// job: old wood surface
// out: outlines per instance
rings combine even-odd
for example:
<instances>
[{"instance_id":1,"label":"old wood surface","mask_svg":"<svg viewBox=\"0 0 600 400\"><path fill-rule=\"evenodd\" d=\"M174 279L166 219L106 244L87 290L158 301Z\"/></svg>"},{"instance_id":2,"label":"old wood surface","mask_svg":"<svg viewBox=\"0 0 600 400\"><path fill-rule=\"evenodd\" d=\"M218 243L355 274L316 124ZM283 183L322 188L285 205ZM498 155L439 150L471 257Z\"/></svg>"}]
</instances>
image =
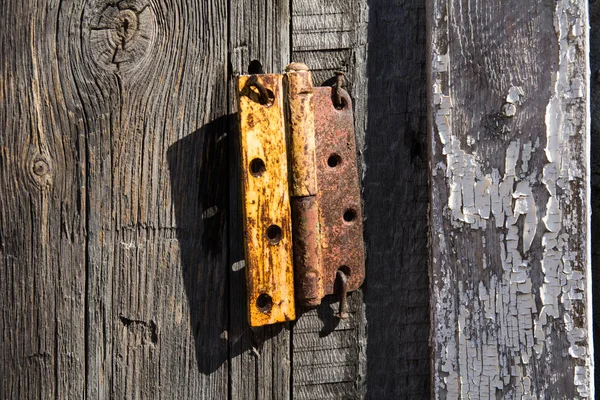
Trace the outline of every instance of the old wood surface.
<instances>
[{"instance_id":1,"label":"old wood surface","mask_svg":"<svg viewBox=\"0 0 600 400\"><path fill-rule=\"evenodd\" d=\"M430 359L428 343L429 331L428 246L427 234L428 184L426 141L426 106L427 88L425 70L425 2L421 0L375 0L369 2L367 78L368 82L367 101L368 107L364 153L366 166L363 188L365 207L365 236L367 244L367 269L365 291L366 314L368 325L367 358L367 397L371 399L422 399L430 397L429 374Z\"/></svg>"},{"instance_id":2,"label":"old wood surface","mask_svg":"<svg viewBox=\"0 0 600 400\"><path fill-rule=\"evenodd\" d=\"M600 275L600 2L591 0L589 4L590 32L590 55L591 119L591 172L592 194L592 275L594 324L593 329L595 349L594 355L596 367L599 363L600 352L597 347L600 342L600 279L596 278ZM595 373L595 387L598 388L600 384L600 374Z\"/></svg>"},{"instance_id":3,"label":"old wood surface","mask_svg":"<svg viewBox=\"0 0 600 400\"><path fill-rule=\"evenodd\" d=\"M0 29L1 100L0 123L0 321L0 398L29 398L78 397L85 391L86 356L86 217L86 163L89 155L85 136L84 109L78 91L78 84L69 65L71 43L55 39L65 35L71 10L65 9L59 13L58 7L39 8L32 2L2 2L0 13L3 27L13 21L28 21L14 25L13 29Z\"/></svg>"},{"instance_id":4,"label":"old wood surface","mask_svg":"<svg viewBox=\"0 0 600 400\"><path fill-rule=\"evenodd\" d=\"M244 261L239 176L239 156L235 118L231 119L228 138L230 150L229 167L229 313L230 323L228 332L230 355L230 399L290 399L291 359L291 336L289 324L280 324L251 329L247 323L246 287ZM234 101L235 97L234 76L249 73L248 66L259 60L266 73L281 73L290 60L290 1L270 0L260 2L251 0L232 0L229 9L229 23L230 105L229 112L232 117L237 110Z\"/></svg>"},{"instance_id":5,"label":"old wood surface","mask_svg":"<svg viewBox=\"0 0 600 400\"><path fill-rule=\"evenodd\" d=\"M222 398L228 389L227 356L226 242L218 238L226 233L226 143L218 140L227 127L219 117L227 113L227 37L221 34L227 30L226 2L197 3L177 2L65 2L7 1L2 3L2 132L0 136L2 187L0 196L2 273L0 302L2 315L1 398ZM8 21L19 21L12 30Z\"/></svg>"},{"instance_id":6,"label":"old wood surface","mask_svg":"<svg viewBox=\"0 0 600 400\"><path fill-rule=\"evenodd\" d=\"M431 0L429 6L430 124L432 189L431 206L433 390L436 398L594 398L591 362L590 235L588 221L590 209L589 174L589 105L587 53L587 1L477 1Z\"/></svg>"},{"instance_id":7,"label":"old wood surface","mask_svg":"<svg viewBox=\"0 0 600 400\"><path fill-rule=\"evenodd\" d=\"M294 399L317 399L361 398L366 392L366 325L363 292L359 290L351 294L348 301L349 319L339 321L334 315L338 306L334 299L326 298L318 308L310 311L306 310L294 325L293 334L293 348L292 393ZM366 78L364 78L366 66L366 32L367 10L365 0L330 0L326 1L308 0L293 0L292 5L292 56L294 61L306 63L313 73L315 87L333 82L328 80L339 70L346 72L346 87L354 102L355 124L360 149L364 140Z\"/></svg>"},{"instance_id":8,"label":"old wood surface","mask_svg":"<svg viewBox=\"0 0 600 400\"><path fill-rule=\"evenodd\" d=\"M426 243L427 176L424 150L425 69L424 1L309 0L113 1L2 1L0 109L0 340L0 398L148 398L257 399L422 398L428 396L428 305ZM252 329L248 326L240 201L239 146L235 120L235 76L246 73L253 60L260 60L265 72L280 72L293 59L308 64L315 73L315 84L329 84L335 70L346 72L346 88L352 97L364 190L365 237L367 242L367 281L349 297L350 318L341 322L333 316L338 304L328 298L317 310L303 310L297 322Z\"/></svg>"}]
</instances>

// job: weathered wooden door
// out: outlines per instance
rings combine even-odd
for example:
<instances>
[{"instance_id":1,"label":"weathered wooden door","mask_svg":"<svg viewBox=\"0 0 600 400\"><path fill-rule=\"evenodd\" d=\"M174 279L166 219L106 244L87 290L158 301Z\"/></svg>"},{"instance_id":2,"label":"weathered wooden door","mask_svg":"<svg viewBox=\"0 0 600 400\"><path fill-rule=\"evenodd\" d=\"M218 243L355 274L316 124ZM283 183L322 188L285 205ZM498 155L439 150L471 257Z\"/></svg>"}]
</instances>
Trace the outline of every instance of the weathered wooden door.
<instances>
[{"instance_id":1,"label":"weathered wooden door","mask_svg":"<svg viewBox=\"0 0 600 400\"><path fill-rule=\"evenodd\" d=\"M0 7L0 399L137 399L396 399L543 396L556 392L567 399L591 392L591 346L588 296L589 158L584 151L588 134L587 2L583 1L340 0L2 0ZM280 72L292 60L306 63L313 70L316 85L329 84L336 70L343 70L353 101L363 187L367 273L365 285L349 297L350 318L340 321L333 314L337 306L331 298L316 310L304 310L296 322L250 330L247 321L240 202L234 81L257 59L267 72ZM574 238L553 247L554 226L547 228L549 185L547 138L565 143L564 161L579 172L560 183L572 187L558 203L562 225ZM563 304L540 320L543 305L563 298L542 295L557 286L539 260L563 251L557 271L575 303ZM483 183L489 174L490 186L511 180L499 212L465 187ZM547 104L557 107L562 116L547 137ZM520 254L536 271L506 261L506 248ZM535 223L529 206L533 197L538 208ZM534 223L538 234L523 234ZM576 275L564 269L572 261ZM497 226L500 216L512 222Z\"/></svg>"},{"instance_id":2,"label":"weathered wooden door","mask_svg":"<svg viewBox=\"0 0 600 400\"><path fill-rule=\"evenodd\" d=\"M369 10L366 0L280 0L124 1L11 0L2 2L1 52L0 217L1 398L73 398L356 398L365 395L367 370L373 370L369 391L373 399L404 394L423 395L428 391L428 307L426 234L427 178L425 150L424 3L419 1L395 4L373 1ZM246 71L251 61L259 59L267 72L279 72L293 59L307 63L315 72L316 85L326 82L336 70L346 71L347 88L353 97L359 143L365 162L365 207L369 210L367 231L371 301L365 306L363 291L351 294L349 320L338 322L332 301L303 315L296 323L251 330L246 321L245 296L233 90L234 76ZM367 123L367 96L372 100L373 118ZM411 27L403 33L396 29L400 23ZM367 330L377 332L367 343ZM373 62L367 62L367 41ZM367 127L377 133L366 138Z\"/></svg>"}]
</instances>

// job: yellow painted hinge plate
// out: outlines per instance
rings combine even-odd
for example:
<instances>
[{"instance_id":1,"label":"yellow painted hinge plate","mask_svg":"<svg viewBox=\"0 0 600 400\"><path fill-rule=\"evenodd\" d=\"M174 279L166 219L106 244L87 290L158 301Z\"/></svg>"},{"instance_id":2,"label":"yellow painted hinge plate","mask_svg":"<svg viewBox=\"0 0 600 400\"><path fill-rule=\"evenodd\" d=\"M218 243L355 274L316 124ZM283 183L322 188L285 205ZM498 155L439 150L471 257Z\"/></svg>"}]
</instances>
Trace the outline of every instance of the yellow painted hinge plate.
<instances>
[{"instance_id":1,"label":"yellow painted hinge plate","mask_svg":"<svg viewBox=\"0 0 600 400\"><path fill-rule=\"evenodd\" d=\"M281 75L263 75L240 76L238 80L239 117L242 171L242 185L248 306L248 318L251 326L257 326L295 320L295 310L292 253L292 230L288 180L288 168L283 84Z\"/></svg>"}]
</instances>

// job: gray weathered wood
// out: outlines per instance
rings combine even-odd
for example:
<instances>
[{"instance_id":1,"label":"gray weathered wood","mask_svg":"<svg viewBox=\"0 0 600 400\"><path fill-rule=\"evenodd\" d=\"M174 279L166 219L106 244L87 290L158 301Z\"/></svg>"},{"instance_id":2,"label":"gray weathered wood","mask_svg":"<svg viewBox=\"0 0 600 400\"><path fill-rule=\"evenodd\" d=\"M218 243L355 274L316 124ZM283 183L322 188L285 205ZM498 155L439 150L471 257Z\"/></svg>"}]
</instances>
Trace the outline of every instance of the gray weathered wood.
<instances>
[{"instance_id":1,"label":"gray weathered wood","mask_svg":"<svg viewBox=\"0 0 600 400\"><path fill-rule=\"evenodd\" d=\"M227 79L226 2L156 2L132 1L60 2L4 1L2 16L24 22L2 24L2 132L0 136L2 181L0 250L6 272L1 279L2 341L1 398L222 398L227 395L226 286L226 243L217 239L226 225L226 143L218 141L226 126L218 118L227 113Z\"/></svg>"},{"instance_id":2,"label":"gray weathered wood","mask_svg":"<svg viewBox=\"0 0 600 400\"><path fill-rule=\"evenodd\" d=\"M548 2L530 1L430 0L428 13L430 45L429 58L430 72L431 208L433 386L435 398L593 398L589 231L589 156L587 36L587 2L582 0Z\"/></svg>"},{"instance_id":3,"label":"gray weathered wood","mask_svg":"<svg viewBox=\"0 0 600 400\"><path fill-rule=\"evenodd\" d=\"M589 4L590 26L590 40L591 98L591 163L592 187L592 277L600 277L600 2L591 0ZM597 347L600 342L600 279L592 279L593 293L593 300L594 324L593 329L594 341L596 349L594 353L595 365L600 365L600 352ZM600 384L600 374L595 373L595 388Z\"/></svg>"},{"instance_id":4,"label":"gray weathered wood","mask_svg":"<svg viewBox=\"0 0 600 400\"><path fill-rule=\"evenodd\" d=\"M226 143L218 140L227 128L219 118L227 113L226 78L227 40L223 33L227 28L226 1L197 2L181 1L151 2L134 0L125 2L97 1L76 10L76 15L82 15L82 26L74 20L72 28L81 34L71 35L74 74L84 106L88 158L86 166L87 224L87 397L92 398L223 398L228 388L227 354L226 243L218 238L226 229Z\"/></svg>"},{"instance_id":5,"label":"gray weathered wood","mask_svg":"<svg viewBox=\"0 0 600 400\"><path fill-rule=\"evenodd\" d=\"M0 255L4 271L0 283L0 377L0 398L200 398L204 399L375 398L423 397L427 390L427 314L425 210L426 176L419 135L424 133L423 1L389 2L357 0L231 1L143 1L41 2L12 0L3 2L0 53L2 64L0 131ZM247 325L239 199L237 148L232 82L254 60L260 60L267 72L280 72L291 59L307 63L315 72L315 84L323 84L338 69L346 72L347 89L354 101L358 147L364 157L365 223L368 257L366 286L349 297L350 319L339 322L333 317L334 299L327 299L319 309L307 312L296 323L251 330Z\"/></svg>"},{"instance_id":6,"label":"gray weathered wood","mask_svg":"<svg viewBox=\"0 0 600 400\"><path fill-rule=\"evenodd\" d=\"M73 78L71 44L64 39L68 34L72 11L68 6L60 10L55 4L39 8L34 1L2 1L0 9L0 126L0 399L45 398L80 398L84 396L86 363L85 342L85 293L86 217L87 213L85 183L87 154L83 102L77 92L78 87Z\"/></svg>"},{"instance_id":7,"label":"gray weathered wood","mask_svg":"<svg viewBox=\"0 0 600 400\"><path fill-rule=\"evenodd\" d=\"M366 386L366 322L362 289L349 296L349 320L340 321L333 315L339 304L332 298L326 299L317 309L304 311L293 327L293 398L298 399L351 399L364 397ZM360 0L293 0L292 5L292 54L294 61L306 63L313 72L315 85L330 84L335 71L344 71L346 88L351 95L353 100L358 149L362 151L364 141L366 117L365 107L366 101L366 36L367 10L366 1Z\"/></svg>"},{"instance_id":8,"label":"gray weathered wood","mask_svg":"<svg viewBox=\"0 0 600 400\"><path fill-rule=\"evenodd\" d=\"M235 129L237 122L235 118L235 77L247 73L250 63L255 60L261 62L265 73L281 73L290 61L290 2L278 0L260 2L249 0L235 0L230 2L229 33L230 74L229 87L230 110L231 116L229 142L230 153L229 172L229 190L230 210L229 233L229 255L230 280L229 284L230 320L229 332L231 365L231 399L290 399L291 359L291 348L289 324L281 324L252 329L248 325L246 300L242 221L241 216L238 133Z\"/></svg>"}]
</instances>

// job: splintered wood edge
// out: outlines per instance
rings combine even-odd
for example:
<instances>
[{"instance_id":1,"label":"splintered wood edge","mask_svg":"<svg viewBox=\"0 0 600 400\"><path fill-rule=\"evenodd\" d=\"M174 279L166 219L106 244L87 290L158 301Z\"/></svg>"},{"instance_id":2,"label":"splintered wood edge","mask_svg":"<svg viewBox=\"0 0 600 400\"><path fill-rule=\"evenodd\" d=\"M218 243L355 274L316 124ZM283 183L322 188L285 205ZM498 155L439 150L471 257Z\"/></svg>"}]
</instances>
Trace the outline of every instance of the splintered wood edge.
<instances>
[{"instance_id":1,"label":"splintered wood edge","mask_svg":"<svg viewBox=\"0 0 600 400\"><path fill-rule=\"evenodd\" d=\"M258 80L268 91L273 100L266 104L262 104L258 101L258 91L248 85L249 76L239 76L238 83L239 115L242 174L243 216L244 222L247 290L248 302L248 317L251 326L261 326L295 319L294 285L293 280L291 213L290 208L283 97L282 75L258 75Z\"/></svg>"}]
</instances>

